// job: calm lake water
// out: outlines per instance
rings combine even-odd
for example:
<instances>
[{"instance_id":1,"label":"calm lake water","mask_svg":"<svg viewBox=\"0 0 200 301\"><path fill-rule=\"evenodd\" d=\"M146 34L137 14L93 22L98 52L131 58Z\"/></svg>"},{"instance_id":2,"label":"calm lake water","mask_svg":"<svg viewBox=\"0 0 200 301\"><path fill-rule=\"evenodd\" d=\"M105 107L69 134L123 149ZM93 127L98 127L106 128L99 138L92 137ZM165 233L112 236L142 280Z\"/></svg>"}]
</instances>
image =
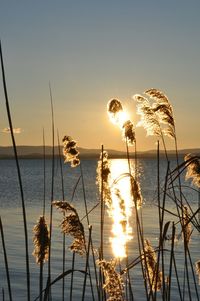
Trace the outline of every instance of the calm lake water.
<instances>
[{"instance_id":1,"label":"calm lake water","mask_svg":"<svg viewBox=\"0 0 200 301\"><path fill-rule=\"evenodd\" d=\"M14 160L0 160L0 214L2 218L11 280L11 284L14 300L27 300L26 293L25 254L24 247L24 236L21 203L17 174ZM20 162L27 216L29 240L29 245L31 280L31 300L33 300L38 296L39 288L38 290L39 268L32 255L33 249L33 245L32 240L33 236L32 229L42 212L42 206L44 195L43 160L27 160L20 160ZM153 159L139 159L139 165L141 189L144 200L142 211L144 231L144 236L149 239L155 248L158 244L158 210L156 198L157 194L156 189L157 184L156 173L156 161ZM52 252L52 279L56 278L62 271L62 236L59 226L62 220L62 215L54 208L53 215ZM99 194L96 185L96 172L97 160L83 160L82 165L86 198L89 211L99 202ZM80 176L80 168L70 168L70 165L63 165L64 181L65 199L71 201L74 189ZM133 288L134 300L145 300L145 296L144 291L140 265L139 264L131 270L131 281ZM100 205L89 214L90 223L92 226L92 234L93 244L96 249L99 249L100 217ZM104 243L104 257L109 261L113 256L110 241L112 220L106 213L105 220ZM80 218L84 217L85 213L82 181L80 181L75 192L73 203L79 214ZM183 255L183 243L181 239L175 246L177 265L181 287L183 286L184 263ZM49 220L49 211L51 195L51 161L46 159L46 212L47 220ZM196 229L194 229L190 245L191 255L193 264L200 259L200 254L199 250L200 242L200 236ZM138 255L138 250L134 218L134 214L130 221L131 226L133 230L133 239L128 243L129 262L133 261ZM184 194L194 212L198 207L198 193L192 189L191 183L187 182L188 187L182 189ZM5 300L9 300L8 296L2 245L0 242L0 290L4 289L5 293ZM55 167L54 200L62 200L61 180L59 163L56 159ZM84 276L77 272L74 275L74 289L73 300L80 300L82 295L81 293L83 285ZM111 161L117 167L118 173L128 172L127 160L116 159ZM61 299L61 293L62 281L58 281L52 288L52 299L56 301ZM74 268L84 270L85 266L85 260L77 256ZM172 288L172 296L171 300L180 300L177 297L177 284L173 275ZM166 172L166 163L163 159L160 164L161 173L160 178L163 185ZM171 198L166 198L166 208L170 211L176 213L176 208ZM71 268L72 253L67 248L66 253L66 270ZM69 274L65 279L66 286L65 299L69 300L69 289L71 276ZM197 300L193 283L191 271L189 271L190 275L192 300ZM91 289L88 280L85 300L91 301ZM165 221L177 221L176 217L166 212ZM169 257L170 244L166 242L166 262ZM69 246L72 240L68 236L66 239L66 247ZM86 219L83 219L86 235L88 235ZM96 298L94 274L92 269L92 279L94 283L94 293ZM47 275L47 264L45 264L44 270L44 274ZM121 262L122 268L125 267L125 260ZM180 232L179 225L177 225L177 234ZM0 300L3 300L2 294L0 292ZM189 300L186 292L185 300ZM175 166L174 161L171 166Z\"/></svg>"}]
</instances>

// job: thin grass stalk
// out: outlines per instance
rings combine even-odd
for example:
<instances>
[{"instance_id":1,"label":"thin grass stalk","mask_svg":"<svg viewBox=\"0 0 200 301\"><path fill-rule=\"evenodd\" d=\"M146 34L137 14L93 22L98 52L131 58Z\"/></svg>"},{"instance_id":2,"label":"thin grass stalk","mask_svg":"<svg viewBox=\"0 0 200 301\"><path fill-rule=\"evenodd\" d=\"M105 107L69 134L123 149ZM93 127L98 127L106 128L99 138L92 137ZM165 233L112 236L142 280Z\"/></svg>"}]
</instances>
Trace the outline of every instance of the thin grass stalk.
<instances>
[{"instance_id":1,"label":"thin grass stalk","mask_svg":"<svg viewBox=\"0 0 200 301\"><path fill-rule=\"evenodd\" d=\"M63 202L65 200L64 187L64 180L62 164L62 159L60 147L60 143L59 134L57 130L58 147L59 159L60 170L61 176L61 186L62 198ZM65 237L65 233L63 233L63 245L62 250L63 255L62 270L64 274L65 268L65 241L66 241ZM65 293L65 279L63 276L62 283L62 301L64 301ZM65 218L65 211L63 211L63 215ZM72 275L71 276L72 278Z\"/></svg>"},{"instance_id":2,"label":"thin grass stalk","mask_svg":"<svg viewBox=\"0 0 200 301\"><path fill-rule=\"evenodd\" d=\"M200 187L198 190L198 208L200 208ZM199 225L200 227L200 210L198 214Z\"/></svg>"},{"instance_id":3,"label":"thin grass stalk","mask_svg":"<svg viewBox=\"0 0 200 301\"><path fill-rule=\"evenodd\" d=\"M197 299L197 301L199 301L199 295L197 285L196 279L194 271L193 264L191 256L189 249L188 247L188 255L190 263L192 274L194 283L195 291Z\"/></svg>"},{"instance_id":4,"label":"thin grass stalk","mask_svg":"<svg viewBox=\"0 0 200 301\"><path fill-rule=\"evenodd\" d=\"M141 228L140 221L138 213L137 205L135 201L135 206L136 220L138 245L139 253L141 257L143 252L143 255L144 253L144 241L143 232ZM126 137L126 150L128 165L129 170L129 174L131 175L131 171L130 156L129 152L128 141ZM144 281L145 285L145 289L147 300L149 300L148 292L147 283L145 275L144 268L142 263L141 261L141 265L143 276ZM130 289L132 293L132 290L130 282L130 274L128 269L128 274ZM142 247L143 251L141 249L141 245L142 244ZM140 245L140 238L141 240L141 244ZM136 152L136 148L135 146L135 150ZM145 257L144 260L146 261ZM135 157L136 159L136 154ZM131 186L131 181L130 184ZM133 292L132 295L133 297Z\"/></svg>"},{"instance_id":5,"label":"thin grass stalk","mask_svg":"<svg viewBox=\"0 0 200 301\"><path fill-rule=\"evenodd\" d=\"M184 247L185 263L185 267L186 279L188 291L189 296L189 300L192 301L192 299L190 287L189 273L188 266L187 250L187 247L185 239L185 229L184 232Z\"/></svg>"},{"instance_id":6,"label":"thin grass stalk","mask_svg":"<svg viewBox=\"0 0 200 301\"><path fill-rule=\"evenodd\" d=\"M130 273L128 269L127 274L128 286L129 290L130 300L133 301L134 297L133 299L133 293L131 283L130 277ZM128 144L128 140L126 136L126 147L127 157L129 170L130 176L131 174L131 169L130 160L130 156ZM128 260L128 247L126 246L127 257L126 258L126 267L127 267L129 263ZM135 157L136 159L136 155L135 153ZM131 185L131 182L130 183ZM126 282L127 284L127 281Z\"/></svg>"},{"instance_id":7,"label":"thin grass stalk","mask_svg":"<svg viewBox=\"0 0 200 301\"><path fill-rule=\"evenodd\" d=\"M39 287L39 291L40 301L42 301L43 297L43 292L42 294L43 290L43 265L44 267L43 262L44 261L40 262L40 272Z\"/></svg>"},{"instance_id":8,"label":"thin grass stalk","mask_svg":"<svg viewBox=\"0 0 200 301\"><path fill-rule=\"evenodd\" d=\"M46 204L46 151L45 142L45 138L44 127L43 130L43 179L44 183L43 190L43 216L45 216Z\"/></svg>"},{"instance_id":9,"label":"thin grass stalk","mask_svg":"<svg viewBox=\"0 0 200 301\"><path fill-rule=\"evenodd\" d=\"M54 126L54 118L53 101L51 87L50 82L49 85L50 98L51 106L51 113L52 121L51 119L52 125L52 168L51 187L51 196L50 215L50 222L49 233L50 237L49 252L48 271L48 277L50 284L51 282L51 253L52 235L52 226L53 212L53 208L52 203L54 199L54 182L55 164L55 159L54 140L54 135L55 137L54 131L55 133ZM49 294L50 300L51 298L51 289L50 287Z\"/></svg>"},{"instance_id":10,"label":"thin grass stalk","mask_svg":"<svg viewBox=\"0 0 200 301\"><path fill-rule=\"evenodd\" d=\"M165 209L164 211L165 207L166 197L167 185L169 174L170 167L170 163L171 162L167 161L167 169L165 179L164 190L162 206L161 218L161 222L160 226L161 234L163 231L164 217ZM163 241L163 237L160 237L161 242L160 240L159 250L161 247L162 269L162 274L163 292L163 300L165 300L165 267L164 258Z\"/></svg>"},{"instance_id":11,"label":"thin grass stalk","mask_svg":"<svg viewBox=\"0 0 200 301\"><path fill-rule=\"evenodd\" d=\"M180 222L183 230L184 240L184 246L185 264L186 278L187 282L189 298L189 300L192 300L190 288L189 273L187 263L187 243L185 237L186 236L184 227L183 222L183 204L182 195L181 180L179 170L178 168L178 180L180 196L181 210L181 218ZM175 148L176 156L177 166L179 166L178 149L176 134L174 139L175 141Z\"/></svg>"},{"instance_id":12,"label":"thin grass stalk","mask_svg":"<svg viewBox=\"0 0 200 301\"><path fill-rule=\"evenodd\" d=\"M171 253L170 258L169 273L169 282L167 290L167 301L170 301L171 297L171 286L172 270L173 259L174 251L174 247L175 231L176 231L175 226L173 221L172 228L172 241L170 255Z\"/></svg>"},{"instance_id":13,"label":"thin grass stalk","mask_svg":"<svg viewBox=\"0 0 200 301\"><path fill-rule=\"evenodd\" d=\"M5 295L4 288L2 288L2 300L5 301Z\"/></svg>"},{"instance_id":14,"label":"thin grass stalk","mask_svg":"<svg viewBox=\"0 0 200 301\"><path fill-rule=\"evenodd\" d=\"M172 256L174 268L177 282L178 292L179 290L180 301L183 301L183 296L182 295L181 288L179 280L178 272L176 264L176 262L175 257L173 252Z\"/></svg>"},{"instance_id":15,"label":"thin grass stalk","mask_svg":"<svg viewBox=\"0 0 200 301\"><path fill-rule=\"evenodd\" d=\"M102 144L101 149L101 155L102 153L101 160L101 190L100 199L101 209L100 226L100 254L99 259L102 260L103 260L103 239L104 233L103 235L104 225L104 217L105 211L104 200L104 196L103 198L104 193L103 188L104 190L103 181L103 155L104 147ZM101 269L99 269L99 283L101 288L103 287L104 281L104 274L103 274ZM106 299L105 293L103 289L101 289L100 294L101 292L100 297L102 301Z\"/></svg>"},{"instance_id":16,"label":"thin grass stalk","mask_svg":"<svg viewBox=\"0 0 200 301\"><path fill-rule=\"evenodd\" d=\"M138 237L139 229L140 227L140 234L142 242L143 243L141 243L139 239L138 240L138 245L140 257L142 253L141 244L142 244L143 252L144 254L144 236L143 223L142 206L140 209L140 220L141 224L139 228L137 222L137 237ZM137 149L137 141L135 138L134 147L134 157L135 165L134 163L135 170L135 174L134 174L136 182L138 179L138 166ZM148 292L147 283L143 266L142 262L141 261L141 266L143 275L146 297L149 298L148 296ZM130 163L129 165L129 172L130 170ZM138 210L136 214L138 217ZM129 159L129 164L130 162L130 157ZM128 145L129 144L127 144L126 149ZM139 217L138 218L139 220Z\"/></svg>"},{"instance_id":17,"label":"thin grass stalk","mask_svg":"<svg viewBox=\"0 0 200 301\"><path fill-rule=\"evenodd\" d=\"M90 250L91 240L92 230L92 226L89 226L89 233L88 244L86 252L86 258L85 273L83 286L82 297L82 301L86 300L85 299L86 282L87 280L87 273L89 266L89 260ZM91 291L93 296L93 300L95 300L94 297L92 286L91 287Z\"/></svg>"},{"instance_id":18,"label":"thin grass stalk","mask_svg":"<svg viewBox=\"0 0 200 301\"><path fill-rule=\"evenodd\" d=\"M70 301L72 301L73 291L73 286L74 274L73 270L74 272L75 258L76 253L73 251L72 262L72 270L71 277L70 292Z\"/></svg>"},{"instance_id":19,"label":"thin grass stalk","mask_svg":"<svg viewBox=\"0 0 200 301\"><path fill-rule=\"evenodd\" d=\"M17 150L13 129L12 121L9 103L7 90L5 74L4 68L3 57L1 42L0 40L0 54L1 64L2 74L3 84L5 99L7 115L10 129L12 142L14 154L17 170L19 185L21 197L22 210L23 214L23 222L24 226L25 244L26 268L27 288L27 301L30 301L30 274L29 261L28 240L27 222L24 195L22 181L20 168L19 163Z\"/></svg>"},{"instance_id":20,"label":"thin grass stalk","mask_svg":"<svg viewBox=\"0 0 200 301\"><path fill-rule=\"evenodd\" d=\"M45 138L44 127L43 130L43 184L44 182L43 187L43 216L45 216L46 204L45 205L46 197L46 161L45 144ZM42 296L43 288L43 267L44 265L42 260L40 263L40 268L39 285L39 291L40 301L42 301L43 295Z\"/></svg>"},{"instance_id":21,"label":"thin grass stalk","mask_svg":"<svg viewBox=\"0 0 200 301\"><path fill-rule=\"evenodd\" d=\"M9 300L12 301L12 295L11 286L9 270L7 256L6 248L5 243L3 227L2 221L0 216L0 229L2 242L4 258L6 274L8 289L9 296ZM4 296L4 289L2 292Z\"/></svg>"},{"instance_id":22,"label":"thin grass stalk","mask_svg":"<svg viewBox=\"0 0 200 301\"><path fill-rule=\"evenodd\" d=\"M82 186L84 202L85 207L86 217L89 230L90 228L89 216L88 211L86 197L85 187L83 173L82 165L82 161L80 159L80 168L81 176ZM91 288L93 300L94 300L94 296L93 287L91 276L90 270L89 261L88 262L89 276ZM92 249L93 251L93 246L92 237L90 238L91 242ZM96 272L96 267L95 269L95 274ZM96 278L97 280L97 275L95 276ZM93 255L94 257L94 254Z\"/></svg>"},{"instance_id":23,"label":"thin grass stalk","mask_svg":"<svg viewBox=\"0 0 200 301\"><path fill-rule=\"evenodd\" d=\"M160 251L161 251L160 247L162 239L162 229L161 224L162 226L161 219L161 214L160 197L160 148L159 139L157 142L157 196L158 206L159 224L160 235L159 242L159 249L157 261L156 272L156 283L157 283L159 267L160 259ZM157 290L155 290L154 299L154 301L156 301L157 295Z\"/></svg>"},{"instance_id":24,"label":"thin grass stalk","mask_svg":"<svg viewBox=\"0 0 200 301\"><path fill-rule=\"evenodd\" d=\"M102 260L104 256L103 253L103 238L104 234L103 236L104 222L104 207L103 190L103 171L104 173L103 168L103 155L104 147L102 144L101 151L102 156L101 161L101 217L100 234L100 260Z\"/></svg>"}]
</instances>

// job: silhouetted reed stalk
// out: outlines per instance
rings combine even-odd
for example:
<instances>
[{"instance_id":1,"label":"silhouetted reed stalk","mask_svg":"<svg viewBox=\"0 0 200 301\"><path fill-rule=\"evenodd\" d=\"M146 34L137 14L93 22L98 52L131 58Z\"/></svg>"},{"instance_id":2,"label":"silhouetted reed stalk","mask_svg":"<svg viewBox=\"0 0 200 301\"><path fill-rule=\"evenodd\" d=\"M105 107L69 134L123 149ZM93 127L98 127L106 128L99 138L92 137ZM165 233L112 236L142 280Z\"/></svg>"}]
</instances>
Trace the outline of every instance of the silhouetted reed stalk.
<instances>
[{"instance_id":1,"label":"silhouetted reed stalk","mask_svg":"<svg viewBox=\"0 0 200 301\"><path fill-rule=\"evenodd\" d=\"M44 127L43 130L43 184L44 182L43 187L43 216L45 216L46 204L46 151L45 140L45 136Z\"/></svg>"},{"instance_id":2,"label":"silhouetted reed stalk","mask_svg":"<svg viewBox=\"0 0 200 301\"><path fill-rule=\"evenodd\" d=\"M101 151L101 183L100 200L101 208L100 227L100 245L99 260L103 260L103 256L104 256L103 250L104 230L104 216L105 212L104 197L104 184L103 180L104 174L104 155L103 157L104 151L104 147L102 144ZM100 267L99 272L99 284L102 289L104 282L104 276ZM102 290L98 290L99 299L103 300L101 301L105 300L106 297L103 290L101 289Z\"/></svg>"},{"instance_id":3,"label":"silhouetted reed stalk","mask_svg":"<svg viewBox=\"0 0 200 301\"><path fill-rule=\"evenodd\" d=\"M87 272L89 268L89 263L90 249L91 245L92 233L92 227L90 224L89 229L88 246L87 245L86 251L86 255L85 272L83 287L82 296L82 301L86 300L85 299L85 294L86 284L87 276ZM91 286L92 293L93 299L94 300L95 300L93 292L92 285ZM91 274L90 272L89 274Z\"/></svg>"},{"instance_id":4,"label":"silhouetted reed stalk","mask_svg":"<svg viewBox=\"0 0 200 301\"><path fill-rule=\"evenodd\" d=\"M172 228L172 240L171 245L170 256L169 273L167 289L167 296L166 300L169 301L170 301L171 297L171 286L172 270L173 261L174 251L174 247L175 233L176 229L175 228L174 222L173 221Z\"/></svg>"},{"instance_id":5,"label":"silhouetted reed stalk","mask_svg":"<svg viewBox=\"0 0 200 301\"><path fill-rule=\"evenodd\" d=\"M7 114L8 120L11 136L14 154L16 165L19 184L21 199L23 218L24 229L25 243L25 248L26 264L26 268L27 288L27 301L30 301L30 275L29 260L28 239L27 223L26 212L24 196L22 181L20 167L18 157L17 149L15 141L14 133L13 129L12 120L9 103L7 90L5 74L4 68L3 57L1 42L0 40L0 55L1 63L2 75L4 92L6 107Z\"/></svg>"},{"instance_id":6,"label":"silhouetted reed stalk","mask_svg":"<svg viewBox=\"0 0 200 301\"><path fill-rule=\"evenodd\" d=\"M71 277L70 292L70 301L72 301L73 293L73 284L74 276L74 272L75 258L76 254L73 250L72 261L72 270Z\"/></svg>"},{"instance_id":7,"label":"silhouetted reed stalk","mask_svg":"<svg viewBox=\"0 0 200 301\"><path fill-rule=\"evenodd\" d=\"M65 199L64 188L64 178L63 174L62 161L60 141L59 136L59 132L57 131L58 148L59 160L60 169L61 181L61 187L62 201L66 200ZM65 237L65 233L63 233L63 241L62 256L63 260L62 262L63 274L65 270L65 241L66 241ZM65 278L63 278L62 283L62 301L64 301L65 295ZM65 216L65 211L63 211L63 216ZM72 278L73 276L73 272L71 276Z\"/></svg>"},{"instance_id":8,"label":"silhouetted reed stalk","mask_svg":"<svg viewBox=\"0 0 200 301\"><path fill-rule=\"evenodd\" d=\"M53 208L52 203L54 199L54 182L55 164L55 151L54 147L55 141L54 135L55 137L54 120L54 116L53 101L51 88L51 84L49 83L50 102L51 106L51 117L52 135L52 166L51 185L51 195L50 214L50 218L49 225L50 223L49 230L50 241L49 248L49 252L48 271L48 280L51 284L51 254L52 236L52 231L53 213ZM49 297L51 300L51 288L49 291Z\"/></svg>"},{"instance_id":9,"label":"silhouetted reed stalk","mask_svg":"<svg viewBox=\"0 0 200 301\"><path fill-rule=\"evenodd\" d=\"M4 235L3 226L1 218L1 215L0 218L0 229L2 242L4 258L6 274L8 289L9 296L9 300L11 301L13 300L12 297L11 284L10 279L9 268L8 264L6 248L5 243ZM3 295L4 297L4 291L2 291Z\"/></svg>"},{"instance_id":10,"label":"silhouetted reed stalk","mask_svg":"<svg viewBox=\"0 0 200 301\"><path fill-rule=\"evenodd\" d=\"M44 182L43 187L43 217L45 217L46 203L46 155L45 136L44 127L43 129L43 184ZM40 270L39 285L39 289L40 301L42 301L43 281L43 268L44 264L42 260L40 263Z\"/></svg>"},{"instance_id":11,"label":"silhouetted reed stalk","mask_svg":"<svg viewBox=\"0 0 200 301\"><path fill-rule=\"evenodd\" d=\"M125 137L126 150L128 165L130 177L130 188L132 184L131 179L132 173L131 169L130 156L128 143L128 139L129 138ZM131 300L130 298L131 301L134 300L132 287L131 284L130 273L128 269L127 274L127 278L126 285L128 280L129 293L130 295ZM129 264L129 262L128 258L129 254L128 253L128 248L126 245L126 254L127 252L126 261L126 268ZM136 161L134 162L135 166L135 170L137 173ZM135 155L135 160L136 158L136 153L135 151L134 157ZM136 140L137 139L134 139L134 143ZM139 253L140 251L140 246L139 248ZM134 149L136 150L136 148ZM137 205L135 206L137 207ZM137 210L137 208L135 209ZM136 175L135 176L136 178ZM136 202L135 203L136 205Z\"/></svg>"}]
</instances>

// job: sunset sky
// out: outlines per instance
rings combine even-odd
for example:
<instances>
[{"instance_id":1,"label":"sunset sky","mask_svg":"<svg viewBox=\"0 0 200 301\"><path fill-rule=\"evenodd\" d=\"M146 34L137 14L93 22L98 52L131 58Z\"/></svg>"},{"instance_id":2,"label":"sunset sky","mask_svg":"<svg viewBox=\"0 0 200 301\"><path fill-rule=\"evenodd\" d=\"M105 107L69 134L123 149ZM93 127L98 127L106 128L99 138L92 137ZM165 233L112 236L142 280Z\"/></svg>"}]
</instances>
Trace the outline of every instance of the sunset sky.
<instances>
[{"instance_id":1,"label":"sunset sky","mask_svg":"<svg viewBox=\"0 0 200 301\"><path fill-rule=\"evenodd\" d=\"M45 128L46 143L51 145L51 118L49 88L49 80L51 83L55 114L55 128L59 130L60 136L70 135L77 141L79 146L87 148L100 148L102 143L107 148L122 150L125 148L121 138L120 130L109 122L106 110L107 102L112 98L118 98L129 111L132 121L136 124L138 120L136 113L136 105L132 97L135 93L141 93L150 88L157 88L165 92L169 98L174 110L179 148L191 148L200 147L200 91L200 0L170 0L166 1L142 0L103 0L99 1L91 0L79 0L75 1L61 0L28 1L22 0L17 1L4 0L0 1L0 37L2 44L8 91L13 121L16 132L15 136L18 145L42 145L42 129ZM2 79L0 85L0 146L11 144L5 108ZM145 130L136 127L138 150L146 150L155 148L156 137L146 137ZM168 148L173 148L172 142L168 140Z\"/></svg>"}]
</instances>

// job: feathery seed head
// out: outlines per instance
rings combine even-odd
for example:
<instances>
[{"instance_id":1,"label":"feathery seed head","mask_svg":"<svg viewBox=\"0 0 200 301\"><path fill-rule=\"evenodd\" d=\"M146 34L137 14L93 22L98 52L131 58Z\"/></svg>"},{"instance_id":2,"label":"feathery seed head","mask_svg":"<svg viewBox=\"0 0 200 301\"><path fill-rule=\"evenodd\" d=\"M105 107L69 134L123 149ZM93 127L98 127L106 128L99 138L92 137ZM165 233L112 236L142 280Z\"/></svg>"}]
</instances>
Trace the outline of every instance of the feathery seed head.
<instances>
[{"instance_id":1,"label":"feathery seed head","mask_svg":"<svg viewBox=\"0 0 200 301\"><path fill-rule=\"evenodd\" d=\"M126 141L127 139L127 141L129 145L133 145L135 141L135 132L133 124L130 120L127 120L123 125L123 136Z\"/></svg>"},{"instance_id":2,"label":"feathery seed head","mask_svg":"<svg viewBox=\"0 0 200 301\"><path fill-rule=\"evenodd\" d=\"M143 126L146 130L148 135L155 135L160 136L163 134L175 139L175 124L173 114L173 110L171 105L166 95L162 92L156 89L150 89L144 92L153 102L152 105L149 100L141 95L135 95L134 98L138 103L137 108L137 112L141 117L141 121L137 124Z\"/></svg>"},{"instance_id":3,"label":"feathery seed head","mask_svg":"<svg viewBox=\"0 0 200 301\"><path fill-rule=\"evenodd\" d=\"M192 178L192 180L193 184L200 188L200 159L197 157L191 154L187 154L184 159L185 161L190 160L190 161L187 166L186 180L190 178Z\"/></svg>"},{"instance_id":4,"label":"feathery seed head","mask_svg":"<svg viewBox=\"0 0 200 301\"><path fill-rule=\"evenodd\" d=\"M137 209L140 209L142 207L143 199L141 192L140 183L137 181L136 181L134 177L131 177L131 190L133 197L134 202L137 207Z\"/></svg>"},{"instance_id":5,"label":"feathery seed head","mask_svg":"<svg viewBox=\"0 0 200 301\"><path fill-rule=\"evenodd\" d=\"M110 173L110 165L108 159L108 155L107 151L103 151L103 154L101 151L100 158L97 164L96 177L96 182L99 188L100 195L102 192L103 194L103 198L108 207L110 206L111 200L111 195L109 183Z\"/></svg>"},{"instance_id":6,"label":"feathery seed head","mask_svg":"<svg viewBox=\"0 0 200 301\"><path fill-rule=\"evenodd\" d=\"M190 222L190 218L188 210L188 208L189 207L185 206L183 208L183 238L188 246L188 244L189 244L192 232L191 224Z\"/></svg>"},{"instance_id":7,"label":"feathery seed head","mask_svg":"<svg viewBox=\"0 0 200 301\"><path fill-rule=\"evenodd\" d=\"M105 283L103 287L105 291L109 296L110 297L106 300L109 301L124 301L123 293L124 291L124 284L122 278L119 273L115 270L115 265L116 265L115 261L111 260L111 261L102 260L98 260L97 263L101 268L103 272L105 279Z\"/></svg>"},{"instance_id":8,"label":"feathery seed head","mask_svg":"<svg viewBox=\"0 0 200 301\"><path fill-rule=\"evenodd\" d=\"M199 283L200 286L200 260L198 260L195 264L196 275L198 275Z\"/></svg>"},{"instance_id":9,"label":"feathery seed head","mask_svg":"<svg viewBox=\"0 0 200 301\"><path fill-rule=\"evenodd\" d=\"M75 214L77 213L76 210L71 204L66 201L53 201L52 204L54 206L58 209L62 209L60 210L66 213L70 211L74 212Z\"/></svg>"},{"instance_id":10,"label":"feathery seed head","mask_svg":"<svg viewBox=\"0 0 200 301\"><path fill-rule=\"evenodd\" d=\"M159 102L164 103L169 103L169 100L167 96L161 91L157 89L153 88L147 90L143 93L149 96L150 98L154 99Z\"/></svg>"},{"instance_id":11,"label":"feathery seed head","mask_svg":"<svg viewBox=\"0 0 200 301\"><path fill-rule=\"evenodd\" d=\"M80 220L77 212L75 208L67 202L65 201L53 201L52 203L57 209L61 209L61 211L65 213L63 220L60 226L63 233L67 235L71 235L74 239L74 240L70 247L71 250L74 251L80 255L83 255L85 252L85 238L84 229L83 225Z\"/></svg>"},{"instance_id":12,"label":"feathery seed head","mask_svg":"<svg viewBox=\"0 0 200 301\"><path fill-rule=\"evenodd\" d=\"M77 145L76 141L71 138L70 136L64 136L63 140L63 153L65 160L64 162L71 162L71 167L75 167L79 165L80 163L79 155L79 151L77 149Z\"/></svg>"},{"instance_id":13,"label":"feathery seed head","mask_svg":"<svg viewBox=\"0 0 200 301\"><path fill-rule=\"evenodd\" d=\"M112 99L108 102L107 107L107 109L108 113L113 114L115 114L121 111L123 111L123 108L121 102L117 99Z\"/></svg>"},{"instance_id":14,"label":"feathery seed head","mask_svg":"<svg viewBox=\"0 0 200 301\"><path fill-rule=\"evenodd\" d=\"M157 263L156 254L154 250L151 245L149 240L145 239L144 244L144 253L143 264L145 269L147 281L149 282L149 285L153 291L158 291L161 289L162 283L162 272L157 270Z\"/></svg>"},{"instance_id":15,"label":"feathery seed head","mask_svg":"<svg viewBox=\"0 0 200 301\"><path fill-rule=\"evenodd\" d=\"M34 226L33 231L34 235L33 239L34 247L33 255L36 259L36 263L40 264L46 262L44 261L48 260L49 252L49 243L50 245L49 232L48 227L45 221L45 217L41 215L36 225Z\"/></svg>"}]
</instances>

